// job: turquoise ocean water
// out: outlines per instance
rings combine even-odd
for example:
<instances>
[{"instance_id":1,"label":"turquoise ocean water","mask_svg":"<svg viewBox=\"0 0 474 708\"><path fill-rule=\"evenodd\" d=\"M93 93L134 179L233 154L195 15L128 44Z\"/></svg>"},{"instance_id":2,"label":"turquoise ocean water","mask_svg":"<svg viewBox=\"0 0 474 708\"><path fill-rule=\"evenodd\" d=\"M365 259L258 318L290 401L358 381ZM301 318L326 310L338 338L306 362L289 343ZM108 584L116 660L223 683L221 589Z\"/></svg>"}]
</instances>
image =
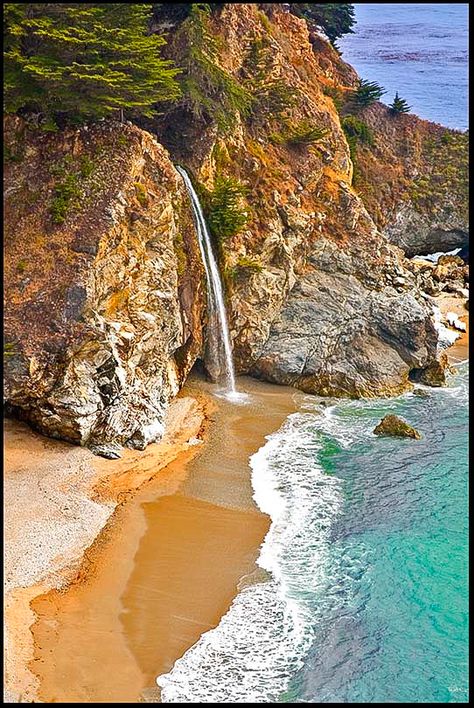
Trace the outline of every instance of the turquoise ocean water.
<instances>
[{"instance_id":1,"label":"turquoise ocean water","mask_svg":"<svg viewBox=\"0 0 474 708\"><path fill-rule=\"evenodd\" d=\"M343 401L324 407L308 395L301 406L250 460L256 503L273 518L257 563L272 575L267 582L248 585L242 590L217 628L208 632L175 664L171 673L159 678L163 702L369 702L467 702L467 541L467 449L468 363L464 363L445 389L423 389L423 396L410 393L391 400ZM378 438L371 431L387 411L401 415L421 431L422 440Z\"/></svg>"}]
</instances>

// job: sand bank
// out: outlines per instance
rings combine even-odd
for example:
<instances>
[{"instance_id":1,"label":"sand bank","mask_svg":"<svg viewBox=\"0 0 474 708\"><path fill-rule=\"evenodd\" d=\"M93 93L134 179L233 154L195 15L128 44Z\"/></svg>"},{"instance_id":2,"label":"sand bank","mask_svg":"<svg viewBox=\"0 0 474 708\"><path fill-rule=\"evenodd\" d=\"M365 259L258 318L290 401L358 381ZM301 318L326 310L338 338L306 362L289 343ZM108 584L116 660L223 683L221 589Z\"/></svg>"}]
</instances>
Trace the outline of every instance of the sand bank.
<instances>
[{"instance_id":1,"label":"sand bank","mask_svg":"<svg viewBox=\"0 0 474 708\"><path fill-rule=\"evenodd\" d=\"M33 598L53 588L64 587L84 566L84 554L110 519L116 507L137 488L181 453L195 450L193 443L202 430L204 421L204 401L202 395L199 401L190 397L180 397L171 405L167 418L166 433L161 443L149 446L145 452L126 450L121 460L103 460L92 455L89 450L46 438L34 432L27 425L11 420L5 421L4 430L5 477L4 481L5 595L5 697L8 702L29 702L35 698L38 682L27 666L33 655L33 639L29 629L35 619L30 604Z\"/></svg>"}]
</instances>

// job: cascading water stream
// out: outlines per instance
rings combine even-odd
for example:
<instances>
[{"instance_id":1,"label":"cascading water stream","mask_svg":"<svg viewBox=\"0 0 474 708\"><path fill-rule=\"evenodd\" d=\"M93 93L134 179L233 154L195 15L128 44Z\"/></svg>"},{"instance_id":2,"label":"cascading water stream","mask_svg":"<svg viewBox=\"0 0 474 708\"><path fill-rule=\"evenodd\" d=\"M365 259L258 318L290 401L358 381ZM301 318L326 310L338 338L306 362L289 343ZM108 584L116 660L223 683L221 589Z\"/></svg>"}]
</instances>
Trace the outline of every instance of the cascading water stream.
<instances>
[{"instance_id":1,"label":"cascading water stream","mask_svg":"<svg viewBox=\"0 0 474 708\"><path fill-rule=\"evenodd\" d=\"M183 168L176 166L177 170L182 177L191 200L202 258L206 274L208 290L208 304L210 320L217 319L218 329L216 335L217 343L216 350L220 371L224 373L225 382L228 393L236 395L235 378L231 345L221 282L218 267L214 256L210 237L200 202L189 177Z\"/></svg>"}]
</instances>

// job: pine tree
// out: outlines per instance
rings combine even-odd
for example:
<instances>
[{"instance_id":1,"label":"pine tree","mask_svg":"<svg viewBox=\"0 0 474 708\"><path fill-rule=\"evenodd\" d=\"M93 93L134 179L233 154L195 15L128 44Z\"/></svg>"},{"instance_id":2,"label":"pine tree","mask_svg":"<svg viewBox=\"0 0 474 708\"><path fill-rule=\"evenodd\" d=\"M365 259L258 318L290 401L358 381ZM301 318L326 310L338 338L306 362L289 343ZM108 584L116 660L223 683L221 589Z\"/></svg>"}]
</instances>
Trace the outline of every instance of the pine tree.
<instances>
[{"instance_id":1,"label":"pine tree","mask_svg":"<svg viewBox=\"0 0 474 708\"><path fill-rule=\"evenodd\" d=\"M375 82L371 82L367 80L361 79L359 82L354 94L351 100L354 105L361 108L368 106L380 99L382 95L386 92L382 86Z\"/></svg>"},{"instance_id":2,"label":"pine tree","mask_svg":"<svg viewBox=\"0 0 474 708\"><path fill-rule=\"evenodd\" d=\"M99 118L125 111L127 115L152 115L156 101L171 100L179 97L179 87L174 78L179 70L159 55L164 39L158 35L147 35L147 26L152 6L145 4L100 4L78 3L21 4L4 4L5 78L5 108L8 113L22 110L40 113L47 118L61 116L78 121L90 118Z\"/></svg>"},{"instance_id":3,"label":"pine tree","mask_svg":"<svg viewBox=\"0 0 474 708\"><path fill-rule=\"evenodd\" d=\"M353 33L353 27L355 23L355 12L353 4L345 3L298 3L289 5L290 12L305 19L311 28L320 28L325 33L329 40L334 45L335 40L346 34Z\"/></svg>"},{"instance_id":4,"label":"pine tree","mask_svg":"<svg viewBox=\"0 0 474 708\"><path fill-rule=\"evenodd\" d=\"M389 107L391 112L394 114L409 113L412 107L407 104L407 101L399 97L398 92L396 92L393 102Z\"/></svg>"}]
</instances>

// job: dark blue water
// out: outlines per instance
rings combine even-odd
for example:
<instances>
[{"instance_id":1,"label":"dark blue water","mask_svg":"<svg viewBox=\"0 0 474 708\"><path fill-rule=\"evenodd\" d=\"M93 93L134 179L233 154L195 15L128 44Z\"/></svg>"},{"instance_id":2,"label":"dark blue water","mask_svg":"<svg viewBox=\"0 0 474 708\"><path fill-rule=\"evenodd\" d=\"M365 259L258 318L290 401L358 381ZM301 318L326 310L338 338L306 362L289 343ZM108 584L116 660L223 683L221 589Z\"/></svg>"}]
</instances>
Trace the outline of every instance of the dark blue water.
<instances>
[{"instance_id":1,"label":"dark blue water","mask_svg":"<svg viewBox=\"0 0 474 708\"><path fill-rule=\"evenodd\" d=\"M468 126L467 98L468 94L468 3L360 3L355 5L357 22L354 34L343 37L338 43L343 59L355 67L361 77L381 84L387 91L382 101L390 104L396 91L411 105L412 111L421 117L455 129L465 130Z\"/></svg>"}]
</instances>

